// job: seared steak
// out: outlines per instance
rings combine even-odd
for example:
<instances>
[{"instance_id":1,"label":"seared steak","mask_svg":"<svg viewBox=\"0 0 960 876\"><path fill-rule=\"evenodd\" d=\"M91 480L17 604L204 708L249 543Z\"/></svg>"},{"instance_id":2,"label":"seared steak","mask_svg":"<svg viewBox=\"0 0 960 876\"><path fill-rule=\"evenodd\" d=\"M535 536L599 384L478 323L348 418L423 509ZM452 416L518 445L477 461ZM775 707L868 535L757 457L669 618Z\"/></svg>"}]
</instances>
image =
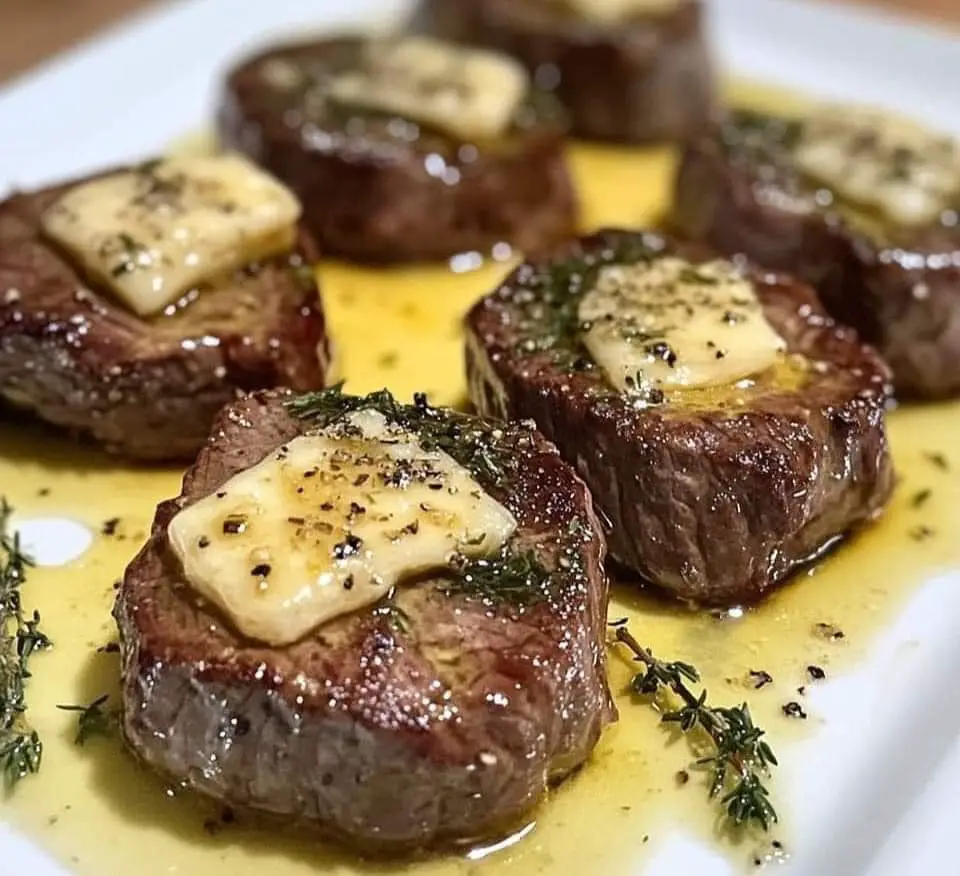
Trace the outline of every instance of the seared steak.
<instances>
[{"instance_id":1,"label":"seared steak","mask_svg":"<svg viewBox=\"0 0 960 876\"><path fill-rule=\"evenodd\" d=\"M740 111L732 113L722 127L686 148L677 179L674 221L679 232L729 253L743 253L762 265L790 272L814 285L828 311L840 321L856 328L861 338L875 346L891 367L898 396L936 398L960 393L960 226L957 222L960 198L954 210L943 213L943 221L913 228L881 227L849 222L826 187L805 177L792 158L799 122Z\"/></svg>"},{"instance_id":2,"label":"seared steak","mask_svg":"<svg viewBox=\"0 0 960 876\"><path fill-rule=\"evenodd\" d=\"M893 474L885 430L888 371L877 354L827 317L811 289L784 276L749 272L765 318L788 344L784 364L746 382L640 400L613 389L581 343L576 303L593 286L601 266L633 264L672 252L696 264L704 262L702 251L675 244L659 235L607 230L582 239L551 258L526 263L468 314L467 366L471 396L479 411L490 416L532 418L586 481L605 516L611 557L655 584L683 598L709 606L757 600L794 568L816 557L845 532L880 513L893 487Z\"/></svg>"},{"instance_id":3,"label":"seared steak","mask_svg":"<svg viewBox=\"0 0 960 876\"><path fill-rule=\"evenodd\" d=\"M205 439L216 412L239 391L283 385L301 389L322 387L328 359L323 316L311 264L318 257L311 241L303 234L294 253L240 270L231 281L197 290L156 317L139 317L83 273L73 260L45 237L40 228L41 214L63 194L82 180L15 195L0 203L0 397L59 426L89 436L114 453L147 460L185 459L194 456Z\"/></svg>"},{"instance_id":4,"label":"seared steak","mask_svg":"<svg viewBox=\"0 0 960 876\"><path fill-rule=\"evenodd\" d=\"M220 143L244 152L292 188L305 206L304 220L325 254L371 264L443 259L468 251L488 252L498 244L508 243L526 252L568 237L576 226L577 202L562 151L566 120L551 96L531 90L504 136L491 141L468 142L434 128L386 114L339 106L323 95L331 76L360 67L367 40L334 39L272 49L240 64L227 79L218 119Z\"/></svg>"},{"instance_id":5,"label":"seared steak","mask_svg":"<svg viewBox=\"0 0 960 876\"><path fill-rule=\"evenodd\" d=\"M123 735L140 759L174 780L234 806L279 815L357 844L365 851L394 851L488 836L537 803L550 783L562 779L587 758L605 725L616 717L605 679L604 634L607 584L603 573L604 545L586 487L531 425L503 425L426 407L400 407L384 392L369 398L379 411L428 420L458 445L448 452L468 466L482 487L511 510L520 525L504 552L519 562L521 571L472 586L464 572L438 572L397 590L386 602L334 619L290 646L269 647L240 635L221 613L194 595L168 542L167 525L179 510L213 493L233 475L252 466L301 433L336 416L307 423L290 412L285 394L256 393L227 407L215 423L211 439L185 477L182 495L159 506L149 542L127 569L114 611L122 637ZM345 398L332 389L323 394L331 411Z\"/></svg>"},{"instance_id":6,"label":"seared steak","mask_svg":"<svg viewBox=\"0 0 960 876\"><path fill-rule=\"evenodd\" d=\"M538 85L553 90L570 113L574 136L619 142L680 141L705 132L716 104L711 61L705 34L703 6L700 0L681 0L673 10L642 11L622 23L596 22L551 0L422 0L415 25L444 38L496 49L518 58L530 71Z\"/></svg>"}]
</instances>

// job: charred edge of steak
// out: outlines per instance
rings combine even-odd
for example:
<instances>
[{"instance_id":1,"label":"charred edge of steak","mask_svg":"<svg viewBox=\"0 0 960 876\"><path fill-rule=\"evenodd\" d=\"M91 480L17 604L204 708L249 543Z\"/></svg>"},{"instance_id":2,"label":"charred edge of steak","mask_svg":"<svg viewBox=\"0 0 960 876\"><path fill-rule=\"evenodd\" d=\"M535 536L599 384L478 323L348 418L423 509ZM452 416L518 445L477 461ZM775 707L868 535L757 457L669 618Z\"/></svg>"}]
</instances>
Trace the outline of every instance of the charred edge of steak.
<instances>
[{"instance_id":1,"label":"charred edge of steak","mask_svg":"<svg viewBox=\"0 0 960 876\"><path fill-rule=\"evenodd\" d=\"M182 496L159 506L150 541L128 568L115 607L122 651L123 733L134 753L162 774L237 808L276 815L369 850L393 852L490 836L527 811L542 797L548 782L558 780L586 760L604 727L616 714L605 680L605 547L586 487L545 440L529 426L501 424L432 409L424 403L401 407L384 393L366 399L388 417L401 419L466 463L481 484L514 513L519 525L500 566L502 576L485 589L456 572L399 587L390 600L332 621L290 647L268 648L240 637L217 611L194 596L168 546L165 527L178 510L206 495L298 434L341 415L357 403L334 390L308 399L311 420L282 393L258 393L232 404L220 415L209 442L185 477ZM528 576L522 594L497 591L503 581ZM509 558L527 558L511 568Z\"/></svg>"},{"instance_id":2,"label":"charred edge of steak","mask_svg":"<svg viewBox=\"0 0 960 876\"><path fill-rule=\"evenodd\" d=\"M204 442L216 413L240 391L284 385L304 390L322 387L329 360L324 317L312 264L318 256L313 240L301 229L297 246L292 254L248 267L216 288L200 289L196 299L172 315L141 319L86 277L74 261L44 237L39 224L43 211L78 180L30 193L17 194L0 203L0 394L8 403L35 413L39 418L94 440L111 452L138 459L156 461L192 458Z\"/></svg>"},{"instance_id":3,"label":"charred edge of steak","mask_svg":"<svg viewBox=\"0 0 960 876\"><path fill-rule=\"evenodd\" d=\"M334 107L310 98L325 75L356 62L363 40L337 39L278 48L243 62L229 74L217 119L221 144L245 153L296 191L304 207L304 221L325 254L370 264L441 260L466 251L489 252L497 243L507 243L523 251L536 251L574 234L579 206L564 155L565 116L552 97L533 88L509 135L497 143L463 143L434 130L374 114ZM290 89L273 85L264 74L279 63L294 71L297 84ZM436 157L427 162L428 155L442 158L442 171L437 172Z\"/></svg>"},{"instance_id":4,"label":"charred edge of steak","mask_svg":"<svg viewBox=\"0 0 960 876\"><path fill-rule=\"evenodd\" d=\"M685 235L709 244L726 253L742 253L760 264L789 272L814 285L828 311L838 320L854 327L863 339L876 347L892 368L898 396L940 398L960 393L960 228L939 224L917 229L884 228L874 221L869 229L856 227L835 210L832 192L805 179L792 160L792 147L799 130L799 122L740 110L710 135L686 147L676 181L673 223Z\"/></svg>"},{"instance_id":5,"label":"charred edge of steak","mask_svg":"<svg viewBox=\"0 0 960 876\"><path fill-rule=\"evenodd\" d=\"M717 106L713 68L704 27L702 4L696 0L680 3L675 10L655 15L643 15L615 26L601 27L539 0L469 0L453 3L443 0L422 0L413 21L415 27L443 38L498 50L520 59L540 85L551 88L570 113L573 135L590 139L636 143L685 140L703 133L709 126Z\"/></svg>"},{"instance_id":6,"label":"charred edge of steak","mask_svg":"<svg viewBox=\"0 0 960 876\"><path fill-rule=\"evenodd\" d=\"M472 401L483 414L532 418L584 478L605 518L611 557L660 587L700 604L734 604L757 600L795 568L817 556L839 536L879 513L892 490L893 476L885 429L888 371L877 354L827 317L810 289L786 277L755 272L750 275L768 320L787 342L789 351L811 362L800 385L781 385L779 376L758 380L745 404L727 401L692 406L669 403L641 411L608 384L577 339L577 302L604 264L633 262L669 252L698 261L704 252L653 234L607 231L582 239L554 258L521 266L495 293L478 303L468 315L467 367Z\"/></svg>"}]
</instances>

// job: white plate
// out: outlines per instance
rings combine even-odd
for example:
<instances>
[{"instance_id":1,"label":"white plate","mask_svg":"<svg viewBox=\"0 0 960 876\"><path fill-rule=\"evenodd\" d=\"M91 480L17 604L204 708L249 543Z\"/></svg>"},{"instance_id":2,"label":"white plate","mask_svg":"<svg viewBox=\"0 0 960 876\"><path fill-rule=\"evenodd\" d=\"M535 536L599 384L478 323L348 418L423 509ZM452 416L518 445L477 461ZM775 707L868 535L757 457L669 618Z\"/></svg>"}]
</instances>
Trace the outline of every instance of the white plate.
<instances>
[{"instance_id":1,"label":"white plate","mask_svg":"<svg viewBox=\"0 0 960 876\"><path fill-rule=\"evenodd\" d=\"M952 669L960 660L960 574L928 581L856 671L815 691L816 711L826 719L822 729L791 753L791 763L785 766L797 853L783 868L796 876L898 876L921 872L958 872L952 848L960 807L955 791L960 781L960 698L942 694L955 686ZM157 152L174 137L204 126L214 101L219 72L239 51L280 34L373 21L388 24L406 5L398 0L277 0L267 1L181 0L147 14L33 73L0 94L0 186L28 186ZM816 93L901 108L960 132L956 82L960 81L960 41L951 35L868 14L790 0L714 0L712 28L722 58L736 73ZM648 876L686 872L709 876L729 873L729 863L708 849L679 841L665 844L643 871ZM64 872L41 851L0 823L0 872L55 876ZM888 691L910 686L908 697L887 696ZM914 743L922 719L922 746Z\"/></svg>"}]
</instances>

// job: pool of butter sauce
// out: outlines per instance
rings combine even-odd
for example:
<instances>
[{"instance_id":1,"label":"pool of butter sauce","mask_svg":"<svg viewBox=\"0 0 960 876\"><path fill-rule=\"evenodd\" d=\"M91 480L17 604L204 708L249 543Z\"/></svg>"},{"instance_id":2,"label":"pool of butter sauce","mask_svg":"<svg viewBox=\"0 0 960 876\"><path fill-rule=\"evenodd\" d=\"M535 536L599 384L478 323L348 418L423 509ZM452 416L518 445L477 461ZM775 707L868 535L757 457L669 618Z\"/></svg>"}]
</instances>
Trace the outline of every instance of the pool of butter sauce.
<instances>
[{"instance_id":1,"label":"pool of butter sauce","mask_svg":"<svg viewBox=\"0 0 960 876\"><path fill-rule=\"evenodd\" d=\"M82 747L74 745L75 717L55 708L56 704L86 703L107 692L116 703L118 655L96 650L116 639L110 611L116 580L144 538L156 502L177 493L181 474L175 470L126 468L41 428L0 426L0 488L23 517L66 516L85 522L99 534L88 552L66 567L34 569L23 590L26 604L38 607L56 648L34 659L28 697L32 722L45 741L43 768L0 804L0 813L77 873L208 874L299 876L319 871L349 876L406 870L413 876L447 876L491 872L522 875L589 873L642 860L673 829L716 842L746 868L778 838L789 839L790 810L772 835L720 833L699 773L684 784L677 776L693 756L685 740L672 741L649 706L630 701L630 663L612 655L609 676L621 710L621 722L606 733L587 767L552 794L513 835L491 845L398 865L367 862L305 836L293 836L237 820L225 822L221 811L157 780L132 761L116 739L95 738ZM885 518L743 617L698 615L639 593L628 585L615 585L610 616L629 618L634 633L660 655L685 659L701 668L714 702L747 702L784 761L799 733L816 733L816 714L807 723L784 716L781 708L807 680L805 667L814 662L832 676L853 665L917 586L939 572L960 567L960 457L951 461L946 437L960 432L960 405L897 409L890 417L890 435L901 483ZM507 266L493 264L457 275L444 268L370 271L332 264L320 268L331 334L337 341L338 369L358 393L386 385L403 397L425 389L437 404L464 401L460 318L474 299L494 285ZM608 224L641 225L655 220L666 202L673 157L668 150L632 151L574 145L570 157L583 194L585 228ZM754 104L783 103L780 94L740 87L737 96ZM834 624L845 636L834 641L814 633L816 623ZM775 682L755 691L748 671L763 669ZM945 471L930 459L942 451L954 465ZM119 518L112 535L99 532L109 518ZM397 806L403 806L403 788L397 788ZM918 507L915 496L932 491ZM923 525L931 532L916 540Z\"/></svg>"}]
</instances>

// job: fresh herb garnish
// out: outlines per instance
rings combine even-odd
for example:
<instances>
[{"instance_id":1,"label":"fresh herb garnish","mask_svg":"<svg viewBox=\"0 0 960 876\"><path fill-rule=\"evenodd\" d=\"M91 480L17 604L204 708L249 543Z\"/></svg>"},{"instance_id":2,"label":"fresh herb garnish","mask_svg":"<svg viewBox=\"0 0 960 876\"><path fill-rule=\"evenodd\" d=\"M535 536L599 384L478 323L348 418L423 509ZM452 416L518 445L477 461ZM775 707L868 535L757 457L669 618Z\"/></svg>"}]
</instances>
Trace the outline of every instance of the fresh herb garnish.
<instances>
[{"instance_id":1,"label":"fresh herb garnish","mask_svg":"<svg viewBox=\"0 0 960 876\"><path fill-rule=\"evenodd\" d=\"M109 694L104 694L87 705L57 705L57 708L63 711L78 713L75 744L83 746L92 736L110 736L118 715L112 710L102 708L109 698Z\"/></svg>"},{"instance_id":2,"label":"fresh herb garnish","mask_svg":"<svg viewBox=\"0 0 960 876\"><path fill-rule=\"evenodd\" d=\"M28 568L33 565L31 559L22 551L18 533L9 533L9 521L12 511L5 499L0 499L0 767L3 773L3 785L8 792L23 778L38 771L41 764L43 747L39 736L26 721L25 681L30 678L28 663L35 652L50 647L51 642L39 628L41 616L35 611L28 615L22 607L21 588Z\"/></svg>"},{"instance_id":3,"label":"fresh herb garnish","mask_svg":"<svg viewBox=\"0 0 960 876\"><path fill-rule=\"evenodd\" d=\"M697 696L687 683L700 683L700 675L694 667L682 662L666 662L657 658L631 634L624 620L614 622L616 641L626 646L644 667L631 681L631 689L638 695L649 696L668 691L682 702L680 707L663 713L661 721L678 725L683 734L698 728L712 741L716 753L696 760L696 766L711 770L709 793L711 798L719 798L728 818L737 825L752 823L766 830L779 820L762 779L778 761L764 737L765 732L754 725L747 704L732 708L708 706L706 689Z\"/></svg>"},{"instance_id":4,"label":"fresh herb garnish","mask_svg":"<svg viewBox=\"0 0 960 876\"><path fill-rule=\"evenodd\" d=\"M363 410L376 410L388 420L417 435L420 444L426 451L437 450L445 452L484 483L500 484L507 474L515 469L516 451L515 441L504 441L503 427L458 412L430 407L424 394L417 394L413 405L401 404L386 388L361 397L344 394L341 383L327 389L298 396L287 403L287 408L297 417L323 427L334 424L352 413Z\"/></svg>"},{"instance_id":5,"label":"fresh herb garnish","mask_svg":"<svg viewBox=\"0 0 960 876\"><path fill-rule=\"evenodd\" d=\"M518 296L519 319L517 324L523 336L518 345L518 352L526 355L549 350L555 365L571 371L588 371L594 366L579 340L582 325L579 316L579 307L582 296L596 284L597 276L604 267L619 264L632 264L650 259L656 252L655 247L637 238L618 239L611 237L611 245L598 253L567 257L540 268L541 272L525 280L525 296Z\"/></svg>"},{"instance_id":6,"label":"fresh herb garnish","mask_svg":"<svg viewBox=\"0 0 960 876\"><path fill-rule=\"evenodd\" d=\"M550 579L550 573L542 564L532 550L522 553L506 554L493 559L476 559L464 563L456 576L442 589L449 595L461 595L493 603L508 602L515 605L528 606L547 598L545 591Z\"/></svg>"},{"instance_id":7,"label":"fresh herb garnish","mask_svg":"<svg viewBox=\"0 0 960 876\"><path fill-rule=\"evenodd\" d=\"M340 421L351 413L363 410L376 410L388 420L415 434L424 450L442 450L469 470L484 485L499 485L513 472L522 456L518 451L529 438L516 432L516 428L445 409L430 407L424 395L417 393L413 406L400 403L386 389L361 397L346 395L339 384L331 388L299 396L287 402L288 409L296 416L322 428ZM450 580L441 587L447 595L460 595L492 602L526 606L545 599L551 575L533 552L515 553L508 549L498 556L486 559L463 560L451 573ZM571 569L579 559L579 552L570 550L564 560Z\"/></svg>"}]
</instances>

